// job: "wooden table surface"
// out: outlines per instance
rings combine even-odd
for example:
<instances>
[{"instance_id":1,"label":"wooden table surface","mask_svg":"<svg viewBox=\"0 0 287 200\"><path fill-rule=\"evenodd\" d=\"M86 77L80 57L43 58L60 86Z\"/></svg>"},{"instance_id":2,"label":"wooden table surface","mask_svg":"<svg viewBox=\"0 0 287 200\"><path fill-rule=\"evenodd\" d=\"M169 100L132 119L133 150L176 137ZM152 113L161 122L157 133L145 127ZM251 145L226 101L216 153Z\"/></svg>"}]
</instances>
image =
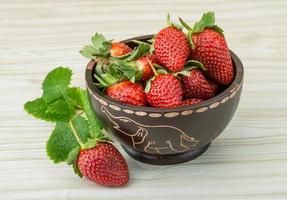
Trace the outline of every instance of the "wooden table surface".
<instances>
[{"instance_id":1,"label":"wooden table surface","mask_svg":"<svg viewBox=\"0 0 287 200\"><path fill-rule=\"evenodd\" d=\"M31 0L0 0L0 160L0 200L15 199L65 200L70 199L179 199L261 199L287 199L287 30L287 1L281 0L240 1L230 0L208 1L172 0L147 0L143 1L125 0L120 1L104 0L47 0L43 1ZM146 165L133 160L125 154L130 168L131 177L129 186L119 189L105 188L83 179L78 178L69 167L64 164L54 165L47 157L45 151L45 143L54 125L33 119L23 111L23 103L40 95L41 82L47 72L60 65L73 67L74 73L73 85L84 86L84 71L87 61L77 52L90 38L96 32L102 32L106 37L118 40L156 32L165 25L166 12L170 12L173 19L179 16L192 22L200 18L202 11L215 10L218 23L224 30L230 48L239 55L245 67L245 81L241 100L237 113L230 124L206 153L194 161L175 166L165 166L161 167Z\"/></svg>"}]
</instances>

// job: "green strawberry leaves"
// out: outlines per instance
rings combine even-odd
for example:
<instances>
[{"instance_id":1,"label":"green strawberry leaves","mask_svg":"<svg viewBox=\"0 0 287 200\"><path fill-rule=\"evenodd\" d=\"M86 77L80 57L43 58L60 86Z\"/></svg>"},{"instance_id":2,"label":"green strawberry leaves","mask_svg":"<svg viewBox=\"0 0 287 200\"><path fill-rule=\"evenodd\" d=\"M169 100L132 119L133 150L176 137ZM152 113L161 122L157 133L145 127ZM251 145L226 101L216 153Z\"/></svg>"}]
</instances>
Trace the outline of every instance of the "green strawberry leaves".
<instances>
[{"instance_id":1,"label":"green strawberry leaves","mask_svg":"<svg viewBox=\"0 0 287 200\"><path fill-rule=\"evenodd\" d=\"M85 57L91 59L98 60L95 68L95 72L94 76L97 81L96 86L100 88L104 88L114 84L123 80L130 80L131 82L135 82L141 79L142 75L141 71L137 69L134 61L143 56L149 53L153 48L152 44L140 41L133 41L138 44L139 44L134 50L129 53L122 56L116 56L114 57L110 56L109 50L111 46L111 41L106 40L103 35L97 33L91 38L92 45L88 45L82 48L79 52Z\"/></svg>"},{"instance_id":2,"label":"green strawberry leaves","mask_svg":"<svg viewBox=\"0 0 287 200\"><path fill-rule=\"evenodd\" d=\"M123 80L129 80L133 82L140 80L142 76L142 72L141 71L137 69L135 62L131 61L121 60L117 59L113 59L110 63L106 68L104 72L100 74L96 72L93 76L99 81L98 86L101 87L107 87Z\"/></svg>"},{"instance_id":3,"label":"green strawberry leaves","mask_svg":"<svg viewBox=\"0 0 287 200\"><path fill-rule=\"evenodd\" d=\"M199 68L204 71L206 71L206 69L202 63L196 60L188 60L185 64L185 68L188 67L193 67L194 66Z\"/></svg>"},{"instance_id":4,"label":"green strawberry leaves","mask_svg":"<svg viewBox=\"0 0 287 200\"><path fill-rule=\"evenodd\" d=\"M212 28L214 26L215 20L215 16L213 12L206 12L208 13L204 13L201 19L199 20L201 21L196 22L194 26L193 27L193 33L198 33L203 31L205 27L206 28Z\"/></svg>"},{"instance_id":5,"label":"green strawberry leaves","mask_svg":"<svg viewBox=\"0 0 287 200\"><path fill-rule=\"evenodd\" d=\"M100 57L101 58L108 58L110 55L110 50L109 52L111 45L111 41L106 40L104 36L102 34L96 33L91 39L92 45L87 45L83 47L80 51L80 54L85 57L90 59L94 59L94 60Z\"/></svg>"},{"instance_id":6,"label":"green strawberry leaves","mask_svg":"<svg viewBox=\"0 0 287 200\"><path fill-rule=\"evenodd\" d=\"M73 165L73 169L77 175L82 176L77 166L76 162L79 151L87 147L91 148L95 146L97 141L111 141L108 137L103 134L103 128L99 120L92 109L88 96L87 91L77 87L70 87L72 72L69 68L62 67L58 67L47 74L47 75L43 82L42 87L43 92L42 97L36 99L32 101L28 101L24 106L24 109L30 114L37 118L51 122L56 122L56 125L46 144L46 149L48 157L55 163L66 162ZM98 39L94 38L93 45L98 45L102 44L103 39L99 38Z\"/></svg>"},{"instance_id":7,"label":"green strawberry leaves","mask_svg":"<svg viewBox=\"0 0 287 200\"><path fill-rule=\"evenodd\" d=\"M149 93L149 90L150 92L152 82L154 81L156 76L153 77L147 81L145 88L144 92L145 90L145 93Z\"/></svg>"},{"instance_id":8,"label":"green strawberry leaves","mask_svg":"<svg viewBox=\"0 0 287 200\"><path fill-rule=\"evenodd\" d=\"M215 14L212 12L206 12L208 13L204 13L202 17L193 27L192 31L193 33L197 33L201 32L206 28L210 28L219 33L223 35L223 30L215 24Z\"/></svg>"},{"instance_id":9,"label":"green strawberry leaves","mask_svg":"<svg viewBox=\"0 0 287 200\"><path fill-rule=\"evenodd\" d=\"M134 50L129 53L122 56L116 57L115 58L120 60L129 61L135 60L141 57L147 53L148 53L151 47L151 44L145 43L146 42L137 41L135 42L140 44L134 49Z\"/></svg>"},{"instance_id":10,"label":"green strawberry leaves","mask_svg":"<svg viewBox=\"0 0 287 200\"><path fill-rule=\"evenodd\" d=\"M195 23L193 27L191 28L183 19L179 18L180 23L191 33L193 34L202 32L205 28L210 28L223 35L223 30L215 24L215 17L214 12L206 12L208 13L204 13L199 21Z\"/></svg>"},{"instance_id":11,"label":"green strawberry leaves","mask_svg":"<svg viewBox=\"0 0 287 200\"><path fill-rule=\"evenodd\" d=\"M71 150L70 151L67 157L66 162L69 166L70 165L73 164L76 159L77 159L80 152L81 148L80 146L77 146L75 147Z\"/></svg>"},{"instance_id":12,"label":"green strawberry leaves","mask_svg":"<svg viewBox=\"0 0 287 200\"><path fill-rule=\"evenodd\" d=\"M193 27L189 26L182 18L179 18L181 25L186 28L187 32L187 37L191 47L193 50L195 47L195 46L192 39L192 35L198 33L202 32L205 28L210 28L224 36L223 33L223 31L219 26L215 25L215 14L212 12L207 12L206 14L205 12L199 21L195 23Z\"/></svg>"}]
</instances>

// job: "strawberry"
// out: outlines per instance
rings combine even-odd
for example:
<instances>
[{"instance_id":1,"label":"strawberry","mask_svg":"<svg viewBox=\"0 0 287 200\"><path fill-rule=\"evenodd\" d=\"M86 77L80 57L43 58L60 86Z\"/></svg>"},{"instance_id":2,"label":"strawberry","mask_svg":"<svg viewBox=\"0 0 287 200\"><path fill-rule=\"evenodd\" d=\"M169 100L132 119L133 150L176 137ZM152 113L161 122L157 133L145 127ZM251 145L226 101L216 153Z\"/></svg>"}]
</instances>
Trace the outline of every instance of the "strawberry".
<instances>
[{"instance_id":1,"label":"strawberry","mask_svg":"<svg viewBox=\"0 0 287 200\"><path fill-rule=\"evenodd\" d=\"M231 58L227 44L223 35L223 30L216 25L214 25L215 18L213 12L205 13L199 22L195 24L193 28L189 27L181 18L180 20L183 26L184 26L189 30L189 34L192 38L190 42L192 43L191 58L200 61L205 67L210 77L216 82L220 84L227 85L233 81L234 77L234 70Z\"/></svg>"},{"instance_id":2,"label":"strawberry","mask_svg":"<svg viewBox=\"0 0 287 200\"><path fill-rule=\"evenodd\" d=\"M182 90L180 81L172 75L170 74L160 74L155 76L154 80L152 80L150 84L150 88L146 95L147 99L151 106L155 107L166 108L170 108L175 107L179 105L181 105L183 96L182 95Z\"/></svg>"},{"instance_id":3,"label":"strawberry","mask_svg":"<svg viewBox=\"0 0 287 200\"><path fill-rule=\"evenodd\" d=\"M175 72L181 71L184 67L184 65L190 53L190 50L188 41L186 35L179 29L170 25L169 15L168 17L168 21L169 27L167 27L163 29L157 34L155 38L154 45L155 54L160 63L164 66L169 70Z\"/></svg>"},{"instance_id":4,"label":"strawberry","mask_svg":"<svg viewBox=\"0 0 287 200\"><path fill-rule=\"evenodd\" d=\"M121 56L131 52L132 50L129 46L123 43L119 42L116 42L112 43L110 48L109 51L110 51L110 55L114 57L119 56Z\"/></svg>"},{"instance_id":5,"label":"strawberry","mask_svg":"<svg viewBox=\"0 0 287 200\"><path fill-rule=\"evenodd\" d=\"M191 71L189 76L183 76L182 81L183 93L185 98L193 98L208 99L216 95L217 89L218 91L218 86L214 83L206 79L203 73L203 72L198 69L194 69Z\"/></svg>"},{"instance_id":6,"label":"strawberry","mask_svg":"<svg viewBox=\"0 0 287 200\"><path fill-rule=\"evenodd\" d=\"M184 100L183 101L181 105L183 106L187 106L197 104L203 101L203 99L193 98Z\"/></svg>"},{"instance_id":7,"label":"strawberry","mask_svg":"<svg viewBox=\"0 0 287 200\"><path fill-rule=\"evenodd\" d=\"M230 84L233 80L234 76L234 71L229 51L228 47L224 38L221 34L211 29L206 29L202 32L194 35L192 39L195 45L195 49L191 53L192 58L202 62L211 78L217 82L217 83L226 85Z\"/></svg>"},{"instance_id":8,"label":"strawberry","mask_svg":"<svg viewBox=\"0 0 287 200\"><path fill-rule=\"evenodd\" d=\"M154 73L148 61L149 60L153 65L153 63L157 63L157 59L156 59L155 55L146 55L148 56L143 56L135 61L137 69L138 69L142 71L142 78L141 78L143 83L144 83L150 79L150 78L154 76Z\"/></svg>"},{"instance_id":9,"label":"strawberry","mask_svg":"<svg viewBox=\"0 0 287 200\"><path fill-rule=\"evenodd\" d=\"M101 185L105 186L118 187L127 184L129 177L129 173L127 164L123 157L120 153L112 144L104 142L100 142L94 147L89 149L81 150L78 156L77 165L81 173L87 178Z\"/></svg>"},{"instance_id":10,"label":"strawberry","mask_svg":"<svg viewBox=\"0 0 287 200\"><path fill-rule=\"evenodd\" d=\"M139 106L145 106L147 103L146 96L144 90L144 89L141 85L136 83L132 83L132 82L127 80L125 81L119 82L107 87L107 88L105 91L106 94L112 98L118 101L124 102L125 103L134 105Z\"/></svg>"}]
</instances>

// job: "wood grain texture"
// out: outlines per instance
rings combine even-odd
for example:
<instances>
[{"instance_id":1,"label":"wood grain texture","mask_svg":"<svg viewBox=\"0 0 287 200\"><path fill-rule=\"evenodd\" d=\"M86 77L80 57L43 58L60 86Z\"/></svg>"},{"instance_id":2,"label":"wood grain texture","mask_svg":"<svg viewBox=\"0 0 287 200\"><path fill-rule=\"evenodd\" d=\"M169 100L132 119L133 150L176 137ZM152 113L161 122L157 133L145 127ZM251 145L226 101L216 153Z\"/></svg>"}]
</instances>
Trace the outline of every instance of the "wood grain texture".
<instances>
[{"instance_id":1,"label":"wood grain texture","mask_svg":"<svg viewBox=\"0 0 287 200\"><path fill-rule=\"evenodd\" d=\"M119 1L105 0L47 0L43 1L31 0L0 0L0 7L0 138L0 199L39 199L43 200L90 199L201 199L213 200L218 199L287 199L287 36L287 1L281 0L245 1L225 0L214 1L166 0L149 0L143 1L123 0ZM202 11L215 10L218 24L224 28L230 48L238 54L245 66L245 80L242 97L237 113L232 122L206 153L194 161L175 166L156 167L139 163L126 156L131 172L130 184L126 188L116 189L104 188L74 175L70 167L64 164L54 165L45 155L45 143L53 125L33 119L23 111L23 103L40 95L40 84L46 73L58 65L71 66L74 70L74 85L84 86L84 70L87 60L79 55L78 50L89 41L90 36L96 32L102 32L106 37L118 40L156 32L165 24L165 14L170 11L174 20L178 15L191 22L200 18Z\"/></svg>"}]
</instances>

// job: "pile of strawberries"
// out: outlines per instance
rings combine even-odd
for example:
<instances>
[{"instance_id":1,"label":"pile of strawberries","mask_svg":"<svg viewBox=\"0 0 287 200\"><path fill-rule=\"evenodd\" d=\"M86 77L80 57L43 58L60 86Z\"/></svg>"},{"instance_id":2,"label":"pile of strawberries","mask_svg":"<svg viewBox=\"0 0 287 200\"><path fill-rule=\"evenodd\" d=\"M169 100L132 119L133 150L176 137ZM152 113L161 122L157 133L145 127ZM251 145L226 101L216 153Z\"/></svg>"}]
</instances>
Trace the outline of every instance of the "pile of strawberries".
<instances>
[{"instance_id":1,"label":"pile of strawberries","mask_svg":"<svg viewBox=\"0 0 287 200\"><path fill-rule=\"evenodd\" d=\"M234 70L228 47L224 37L222 29L215 25L215 20L214 13L208 12L203 15L200 21L191 27L179 17L181 25L172 23L168 14L168 26L159 31L152 39L146 42L138 41L133 41L139 45L134 50L124 43L108 41L100 34L96 34L92 39L93 45L85 46L80 52L86 57L94 59L98 62L95 71L96 85L104 91L106 95L118 101L137 106L149 106L161 108L169 108L192 105L213 97L219 92L220 85L228 85L234 80Z\"/></svg>"}]
</instances>

